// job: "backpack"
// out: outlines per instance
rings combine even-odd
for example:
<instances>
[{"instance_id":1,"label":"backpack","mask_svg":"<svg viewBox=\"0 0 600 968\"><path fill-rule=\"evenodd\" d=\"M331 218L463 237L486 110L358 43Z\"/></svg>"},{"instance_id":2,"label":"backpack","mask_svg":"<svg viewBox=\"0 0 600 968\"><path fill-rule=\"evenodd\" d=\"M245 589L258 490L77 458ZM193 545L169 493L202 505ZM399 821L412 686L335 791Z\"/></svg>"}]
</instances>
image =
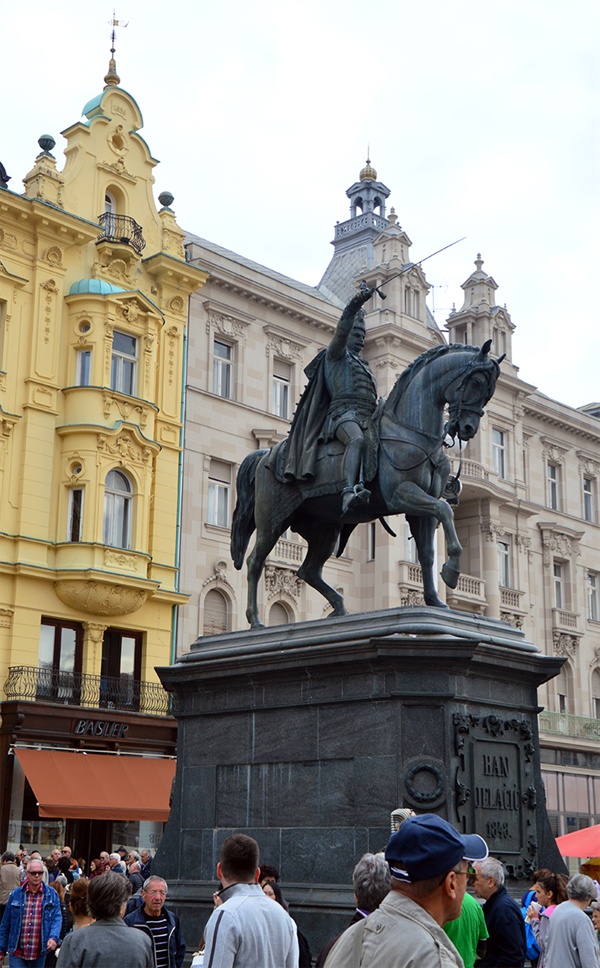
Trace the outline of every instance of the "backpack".
<instances>
[{"instance_id":1,"label":"backpack","mask_svg":"<svg viewBox=\"0 0 600 968\"><path fill-rule=\"evenodd\" d=\"M536 941L534 933L531 924L525 921L526 947L526 955L529 960L533 961L539 957L540 953L540 948ZM523 899L525 903L521 908L521 912L524 920L530 903L535 897L535 891L530 890Z\"/></svg>"}]
</instances>

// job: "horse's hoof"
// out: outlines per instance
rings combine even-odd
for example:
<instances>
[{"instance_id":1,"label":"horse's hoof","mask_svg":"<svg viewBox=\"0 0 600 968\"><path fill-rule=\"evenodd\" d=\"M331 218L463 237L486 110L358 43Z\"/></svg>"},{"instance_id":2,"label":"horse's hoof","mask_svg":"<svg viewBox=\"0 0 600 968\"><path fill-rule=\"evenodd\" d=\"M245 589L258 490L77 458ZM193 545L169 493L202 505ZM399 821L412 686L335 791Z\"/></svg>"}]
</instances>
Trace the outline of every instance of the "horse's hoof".
<instances>
[{"instance_id":1,"label":"horse's hoof","mask_svg":"<svg viewBox=\"0 0 600 968\"><path fill-rule=\"evenodd\" d=\"M449 610L450 607L436 596L436 597L431 600L426 600L425 604L428 607L435 607L444 609Z\"/></svg>"},{"instance_id":2,"label":"horse's hoof","mask_svg":"<svg viewBox=\"0 0 600 968\"><path fill-rule=\"evenodd\" d=\"M441 572L441 576L444 582L448 587L453 589L457 587L458 582L460 575L460 570L446 563L442 567Z\"/></svg>"}]
</instances>

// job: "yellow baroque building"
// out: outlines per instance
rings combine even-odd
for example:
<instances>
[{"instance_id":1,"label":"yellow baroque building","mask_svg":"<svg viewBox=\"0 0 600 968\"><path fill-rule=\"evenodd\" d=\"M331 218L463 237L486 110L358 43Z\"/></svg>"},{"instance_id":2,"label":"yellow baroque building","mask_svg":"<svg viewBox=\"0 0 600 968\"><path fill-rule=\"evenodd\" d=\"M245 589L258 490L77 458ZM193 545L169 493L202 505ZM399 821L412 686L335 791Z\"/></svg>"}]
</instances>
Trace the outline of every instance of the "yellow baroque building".
<instances>
[{"instance_id":1,"label":"yellow baroque building","mask_svg":"<svg viewBox=\"0 0 600 968\"><path fill-rule=\"evenodd\" d=\"M159 211L152 197L156 162L139 132L143 123L137 102L122 89L112 60L102 93L83 107L83 119L64 130L66 163L61 173L52 154L55 139L45 135L21 196L4 186L0 191L0 679L4 687L0 733L0 842L14 848L21 842L46 852L66 841L87 858L125 842L130 846L156 843L166 814L174 761L176 724L153 668L173 661L175 609L188 598L178 591L178 523L181 472L182 394L188 297L205 282L206 272L185 262L184 236L170 207L174 196L161 193ZM103 799L98 776L115 776L116 754L128 757L126 783L112 784L112 797ZM89 793L70 807L66 791L70 782ZM121 787L138 788L139 804L122 799ZM89 785L85 770L89 759L101 770ZM66 803L56 803L62 786Z\"/></svg>"}]
</instances>

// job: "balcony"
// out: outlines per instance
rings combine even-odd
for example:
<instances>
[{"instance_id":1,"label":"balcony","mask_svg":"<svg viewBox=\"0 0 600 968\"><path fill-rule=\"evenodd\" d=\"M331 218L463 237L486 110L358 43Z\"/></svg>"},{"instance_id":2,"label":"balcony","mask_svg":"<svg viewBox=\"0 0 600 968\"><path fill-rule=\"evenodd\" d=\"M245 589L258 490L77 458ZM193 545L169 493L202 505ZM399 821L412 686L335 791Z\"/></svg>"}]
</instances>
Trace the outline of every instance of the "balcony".
<instances>
[{"instance_id":1,"label":"balcony","mask_svg":"<svg viewBox=\"0 0 600 968\"><path fill-rule=\"evenodd\" d=\"M539 714L539 730L544 733L596 741L600 739L600 719L594 719L563 713L545 711Z\"/></svg>"},{"instance_id":2,"label":"balcony","mask_svg":"<svg viewBox=\"0 0 600 968\"><path fill-rule=\"evenodd\" d=\"M578 613L573 613L560 608L552 608L552 622L554 628L574 632L578 631Z\"/></svg>"},{"instance_id":3,"label":"balcony","mask_svg":"<svg viewBox=\"0 0 600 968\"><path fill-rule=\"evenodd\" d=\"M142 228L132 217L106 212L99 216L99 222L103 230L96 243L114 243L131 247L139 256L147 244L142 235Z\"/></svg>"},{"instance_id":4,"label":"balcony","mask_svg":"<svg viewBox=\"0 0 600 968\"><path fill-rule=\"evenodd\" d=\"M461 610L465 609L476 614L483 614L486 605L485 590L485 581L477 577L466 574L461 574L458 581L457 587L453 589L448 588L446 592L446 600L448 605L452 608Z\"/></svg>"},{"instance_id":5,"label":"balcony","mask_svg":"<svg viewBox=\"0 0 600 968\"><path fill-rule=\"evenodd\" d=\"M9 674L4 686L6 701L42 702L96 709L118 710L149 715L164 716L172 714L172 697L160 684L135 680L128 677L110 677L82 674L76 674L26 666L9 667Z\"/></svg>"}]
</instances>

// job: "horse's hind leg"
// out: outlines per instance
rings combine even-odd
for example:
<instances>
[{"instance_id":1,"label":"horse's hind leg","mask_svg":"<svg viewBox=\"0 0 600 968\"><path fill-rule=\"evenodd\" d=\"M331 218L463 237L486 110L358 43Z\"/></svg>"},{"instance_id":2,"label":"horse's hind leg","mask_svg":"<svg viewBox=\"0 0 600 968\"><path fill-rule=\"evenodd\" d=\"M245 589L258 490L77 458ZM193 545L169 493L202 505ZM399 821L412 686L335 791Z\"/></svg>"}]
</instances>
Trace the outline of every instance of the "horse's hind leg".
<instances>
[{"instance_id":1,"label":"horse's hind leg","mask_svg":"<svg viewBox=\"0 0 600 968\"><path fill-rule=\"evenodd\" d=\"M432 517L419 517L411 515L406 515L411 533L416 543L418 559L421 565L423 580L423 593L426 605L445 608L449 607L438 598L434 577L434 547L435 535L437 520Z\"/></svg>"},{"instance_id":2,"label":"horse's hind leg","mask_svg":"<svg viewBox=\"0 0 600 968\"><path fill-rule=\"evenodd\" d=\"M262 627L263 625L259 618L257 597L258 585L266 559L276 542L278 536L271 531L258 530L255 545L247 560L248 594L246 616L251 628Z\"/></svg>"},{"instance_id":3,"label":"horse's hind leg","mask_svg":"<svg viewBox=\"0 0 600 968\"><path fill-rule=\"evenodd\" d=\"M339 536L339 528L326 528L321 524L317 527L309 529L303 528L302 534L308 542L308 550L305 558L297 573L298 577L314 588L329 601L333 608L333 616L347 615L342 596L334 589L326 583L322 576L323 566L334 550Z\"/></svg>"}]
</instances>

